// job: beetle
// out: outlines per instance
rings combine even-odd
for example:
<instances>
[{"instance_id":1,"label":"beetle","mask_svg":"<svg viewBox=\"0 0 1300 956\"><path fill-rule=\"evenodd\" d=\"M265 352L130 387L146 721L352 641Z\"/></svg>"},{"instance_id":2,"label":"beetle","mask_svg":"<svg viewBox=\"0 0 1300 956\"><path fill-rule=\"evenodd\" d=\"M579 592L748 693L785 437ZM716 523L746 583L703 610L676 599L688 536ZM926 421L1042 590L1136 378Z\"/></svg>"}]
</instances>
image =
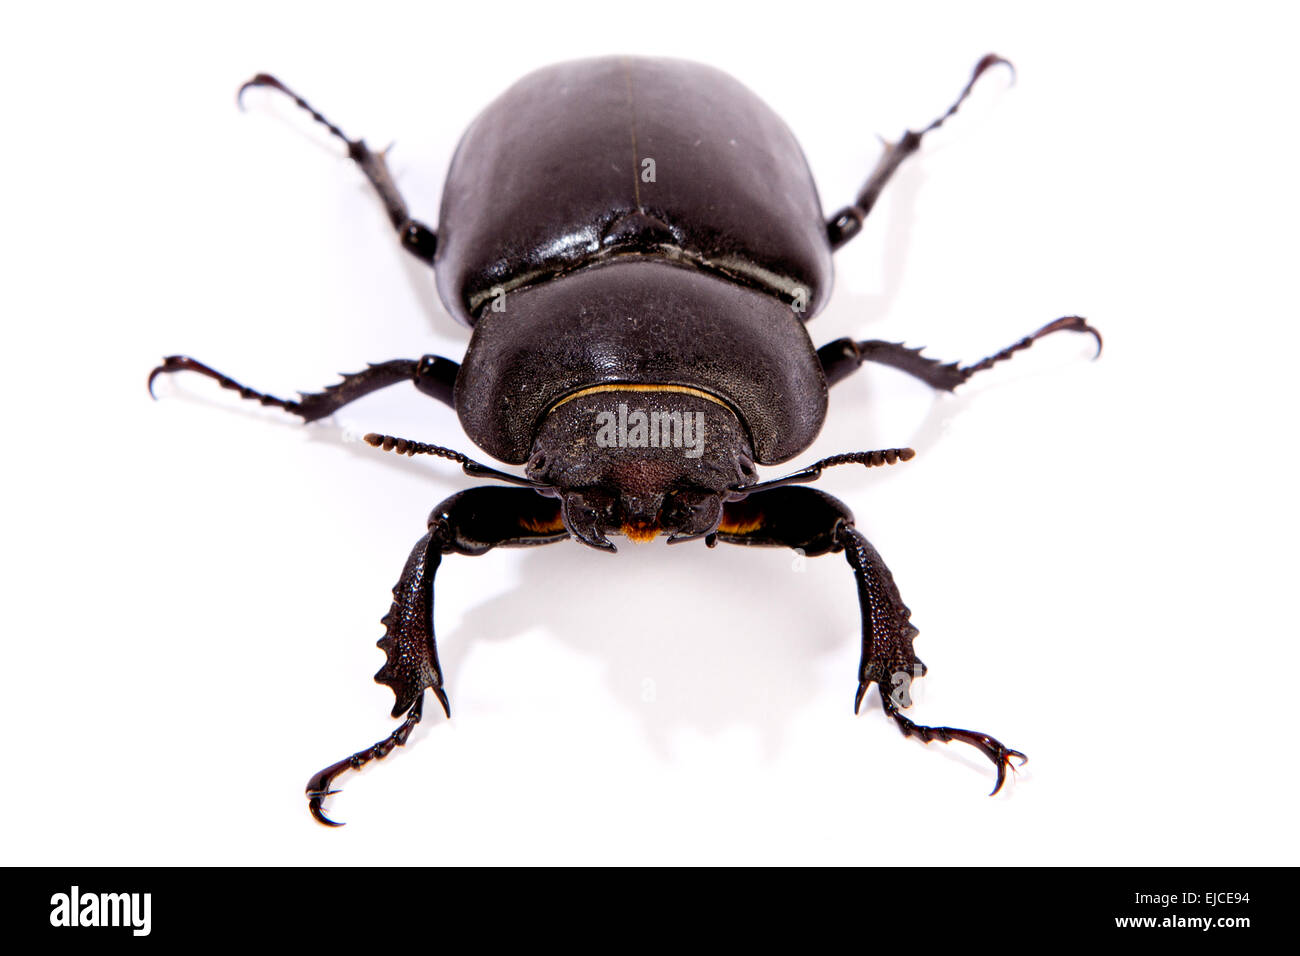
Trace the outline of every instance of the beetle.
<instances>
[{"instance_id":1,"label":"beetle","mask_svg":"<svg viewBox=\"0 0 1300 956\"><path fill-rule=\"evenodd\" d=\"M400 576L378 645L387 657L375 680L392 688L399 727L385 739L316 773L305 788L310 812L319 823L337 826L323 811L334 779L406 744L430 691L450 718L433 628L433 580L445 554L476 556L495 548L543 545L570 539L614 553L609 536L792 548L808 556L842 553L856 581L862 620L862 648L854 710L874 682L884 711L907 737L972 744L996 765L996 795L1013 761L1028 758L981 731L915 724L903 714L909 681L927 671L912 649L917 630L888 568L841 501L807 485L833 465L889 465L914 456L908 447L834 455L792 474L761 481L756 468L785 462L813 445L827 414L828 389L868 362L888 365L947 392L1048 334L1068 330L1102 336L1080 316L1063 317L975 364L942 363L900 343L842 338L815 349L805 327L830 293L833 252L856 236L885 186L929 134L957 112L982 74L1009 61L991 53L980 60L955 102L931 124L889 143L853 203L825 219L810 169L792 133L775 113L738 81L712 67L667 58L607 57L557 64L525 76L482 112L463 135L447 176L437 230L412 217L381 152L349 137L277 78L260 73L239 89L267 88L288 96L340 141L378 195L404 249L433 268L441 300L472 335L461 363L436 355L380 362L293 401L256 391L186 355L168 356L149 376L195 371L248 398L314 422L364 395L403 381L454 409L470 440L500 462L525 468L523 475L491 467L444 446L371 433L365 441L384 450L452 459L470 476L503 483L460 491L435 507Z\"/></svg>"}]
</instances>

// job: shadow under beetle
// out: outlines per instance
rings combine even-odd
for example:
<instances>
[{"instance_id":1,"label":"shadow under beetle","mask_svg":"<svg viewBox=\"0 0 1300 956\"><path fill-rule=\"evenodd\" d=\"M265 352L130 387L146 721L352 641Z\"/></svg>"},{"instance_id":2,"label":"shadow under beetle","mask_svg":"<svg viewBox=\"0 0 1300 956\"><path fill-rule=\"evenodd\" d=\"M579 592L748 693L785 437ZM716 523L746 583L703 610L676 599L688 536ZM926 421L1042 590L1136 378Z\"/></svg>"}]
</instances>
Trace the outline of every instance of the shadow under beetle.
<instances>
[{"instance_id":1,"label":"shadow under beetle","mask_svg":"<svg viewBox=\"0 0 1300 956\"><path fill-rule=\"evenodd\" d=\"M909 680L926 672L912 647L917 630L886 565L838 499L805 486L833 464L889 465L914 455L905 448L835 455L788 476L760 482L755 466L785 462L812 445L826 417L828 388L870 361L899 369L947 391L1048 334L1066 330L1100 335L1079 316L1061 318L977 364L940 363L898 343L842 338L815 350L803 324L820 310L831 285L833 251L853 238L898 167L962 105L981 73L1006 60L990 54L981 59L957 101L934 122L889 144L854 202L825 220L808 165L790 130L754 93L715 68L677 60L613 57L563 63L532 73L510 88L471 123L450 164L437 231L411 217L381 153L349 137L273 76L260 74L240 88L269 87L286 94L340 140L377 192L406 251L434 267L440 298L473 335L461 363L437 355L375 363L318 392L290 401L252 390L190 357L170 356L149 377L185 370L202 373L247 398L314 421L377 389L404 381L455 409L468 436L498 461L525 466L525 476L499 471L442 446L371 434L369 444L409 455L430 454L457 461L468 475L514 484L463 490L436 506L395 587L380 646L388 658L374 679L392 688L400 727L384 740L318 772L306 785L310 811L318 822L332 825L322 807L334 779L402 746L421 717L426 689L450 716L433 631L433 580L444 554L480 555L493 548L548 544L570 538L613 553L609 533L644 542L654 537L800 549L807 556L844 552L857 584L863 624L855 713L873 681L884 711L906 736L971 744L995 763L997 794L1013 758L1028 759L985 733L915 724L901 713Z\"/></svg>"}]
</instances>

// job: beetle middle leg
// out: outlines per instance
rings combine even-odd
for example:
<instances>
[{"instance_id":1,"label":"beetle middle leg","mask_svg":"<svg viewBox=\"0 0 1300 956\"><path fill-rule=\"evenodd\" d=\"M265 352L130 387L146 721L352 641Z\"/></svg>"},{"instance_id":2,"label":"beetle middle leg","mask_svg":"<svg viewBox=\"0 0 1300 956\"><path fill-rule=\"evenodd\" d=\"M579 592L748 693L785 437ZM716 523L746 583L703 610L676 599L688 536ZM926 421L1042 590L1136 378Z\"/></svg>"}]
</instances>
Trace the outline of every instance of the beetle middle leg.
<instances>
[{"instance_id":1,"label":"beetle middle leg","mask_svg":"<svg viewBox=\"0 0 1300 956\"><path fill-rule=\"evenodd\" d=\"M269 87L285 94L347 146L349 158L356 163L378 194L384 205L387 214L405 249L426 264L432 264L436 250L437 241L436 232L426 225L410 217L408 206L397 188L386 163L386 151L374 152L360 139L352 140L308 103L271 74L258 74L240 87L237 98L241 106L244 92L251 87Z\"/></svg>"},{"instance_id":2,"label":"beetle middle leg","mask_svg":"<svg viewBox=\"0 0 1300 956\"><path fill-rule=\"evenodd\" d=\"M425 690L433 691L449 719L450 711L438 658L433 618L435 576L444 554L480 555L495 547L540 545L563 540L569 536L562 520L559 500L526 489L481 487L460 492L443 501L429 516L428 531L416 544L393 591L393 604L382 622L386 630L378 645L388 657L374 679L392 689L395 696L392 718L406 717L399 728L383 740L317 772L305 787L311 814L320 823L331 826L340 825L326 817L322 806L333 781L346 771L356 770L404 745L421 717Z\"/></svg>"},{"instance_id":3,"label":"beetle middle leg","mask_svg":"<svg viewBox=\"0 0 1300 956\"><path fill-rule=\"evenodd\" d=\"M875 340L856 341L850 338L837 339L819 348L817 353L828 387L847 377L867 362L882 364L901 370L940 390L951 391L978 372L983 371L1025 349L1044 336L1061 331L1085 332L1093 335L1097 343L1097 356L1102 352L1102 336L1080 316L1067 316L1053 321L1008 347L971 365L963 366L956 362L945 363L921 355L922 348L908 348L904 344Z\"/></svg>"},{"instance_id":4,"label":"beetle middle leg","mask_svg":"<svg viewBox=\"0 0 1300 956\"><path fill-rule=\"evenodd\" d=\"M300 393L300 400L287 400L249 388L218 371L188 356L175 355L164 358L163 364L153 369L148 378L148 387L152 396L154 382L159 375L184 371L197 372L215 380L224 388L238 392L242 399L257 401L262 405L280 408L309 422L326 417L338 409L370 393L393 384L410 381L422 392L452 407L455 380L460 368L458 363L440 356L427 355L418 360L399 359L381 363L372 363L365 371L342 374L343 381L329 386L317 393Z\"/></svg>"},{"instance_id":5,"label":"beetle middle leg","mask_svg":"<svg viewBox=\"0 0 1300 956\"><path fill-rule=\"evenodd\" d=\"M982 752L997 767L997 780L991 796L1000 790L1013 757L1026 762L1025 754L1007 747L987 734L953 727L917 725L900 712L911 704L908 689L913 678L925 675L926 669L913 650L913 640L918 633L887 566L867 539L853 527L853 515L843 503L818 489L786 487L756 493L725 505L717 539L731 544L792 547L811 557L829 553L844 553L856 579L862 617L862 650L854 708L856 714L871 683L876 683L884 713L895 721L904 736L915 736L926 743L933 741L968 743Z\"/></svg>"}]
</instances>

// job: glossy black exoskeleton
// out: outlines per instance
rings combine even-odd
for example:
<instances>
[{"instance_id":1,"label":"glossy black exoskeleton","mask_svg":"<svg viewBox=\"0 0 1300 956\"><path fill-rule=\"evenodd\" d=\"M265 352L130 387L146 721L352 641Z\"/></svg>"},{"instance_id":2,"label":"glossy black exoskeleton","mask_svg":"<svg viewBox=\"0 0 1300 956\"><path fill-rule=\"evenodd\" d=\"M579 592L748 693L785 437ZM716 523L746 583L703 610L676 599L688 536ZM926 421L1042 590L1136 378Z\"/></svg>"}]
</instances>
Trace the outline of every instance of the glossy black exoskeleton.
<instances>
[{"instance_id":1,"label":"glossy black exoskeleton","mask_svg":"<svg viewBox=\"0 0 1300 956\"><path fill-rule=\"evenodd\" d=\"M841 339L814 349L804 325L823 306L832 279L832 252L857 234L884 186L925 135L955 113L981 74L1004 59L983 57L959 98L938 120L888 145L855 202L826 219L802 150L784 123L743 85L715 69L685 61L616 57L564 63L533 73L514 85L480 115L465 133L448 173L437 232L411 217L381 154L348 137L278 80L263 73L240 88L269 87L288 95L340 140L376 190L405 249L434 268L443 303L473 334L461 363L438 356L382 362L295 402L257 392L188 357L170 356L149 377L182 370L198 371L249 398L313 421L378 388L404 381L455 409L469 438L500 462L525 466L525 476L495 470L442 446L373 434L366 440L384 449L452 458L469 474L516 485L467 489L437 505L401 576L380 644L388 660L375 677L397 696L392 716L406 718L393 735L313 775L306 790L313 817L329 824L321 808L333 779L401 746L421 717L425 690L432 691L450 717L433 631L433 579L444 554L479 555L494 547L548 544L572 537L594 548L615 551L608 535L794 548L809 556L844 552L857 583L864 628L855 710L874 681L884 710L906 735L972 744L997 766L996 793L1016 752L982 732L916 725L902 714L909 680L926 672L911 647L917 631L886 566L838 499L800 484L839 464L883 465L913 457L905 448L836 455L792 475L760 482L756 466L780 464L810 447L823 425L828 388L868 361L893 366L945 391L1055 330L1097 333L1079 317L1062 318L975 365L942 364L898 343Z\"/></svg>"}]
</instances>

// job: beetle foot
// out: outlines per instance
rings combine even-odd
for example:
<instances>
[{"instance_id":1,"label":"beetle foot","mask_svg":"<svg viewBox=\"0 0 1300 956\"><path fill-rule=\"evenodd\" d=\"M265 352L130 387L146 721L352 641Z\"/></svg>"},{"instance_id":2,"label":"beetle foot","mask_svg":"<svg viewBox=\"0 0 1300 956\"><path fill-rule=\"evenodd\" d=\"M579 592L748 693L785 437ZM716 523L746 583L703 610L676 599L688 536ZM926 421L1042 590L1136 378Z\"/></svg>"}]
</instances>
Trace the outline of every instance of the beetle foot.
<instances>
[{"instance_id":1,"label":"beetle foot","mask_svg":"<svg viewBox=\"0 0 1300 956\"><path fill-rule=\"evenodd\" d=\"M313 775L307 783L306 790L311 816L321 824L332 827L345 825L330 819L324 814L323 803L325 798L341 791L329 788L334 780L346 771L360 769L372 760L383 759L397 747L405 745L413 729L421 721L424 698L422 692L412 706L401 726L386 738L370 747L335 763ZM445 710L448 709L445 694L439 693L439 698Z\"/></svg>"},{"instance_id":2,"label":"beetle foot","mask_svg":"<svg viewBox=\"0 0 1300 956\"><path fill-rule=\"evenodd\" d=\"M288 401L247 387L218 371L190 357L181 355L166 356L162 364L154 368L150 373L147 384L150 395L156 399L153 389L154 383L158 376L182 371L196 372L217 381L222 387L236 392L244 399L257 401L264 406L281 408L292 413L302 415L301 404L295 401Z\"/></svg>"},{"instance_id":3,"label":"beetle foot","mask_svg":"<svg viewBox=\"0 0 1300 956\"><path fill-rule=\"evenodd\" d=\"M963 383L976 373L986 370L995 364L1009 359L1016 353L1030 347L1036 341L1048 335L1058 332L1065 331L1091 334L1095 340L1097 348L1094 359L1099 358L1102 352L1103 340L1099 331L1080 316L1065 316L1049 323L1012 345L972 365L957 370Z\"/></svg>"},{"instance_id":4,"label":"beetle foot","mask_svg":"<svg viewBox=\"0 0 1300 956\"><path fill-rule=\"evenodd\" d=\"M244 109L243 96L248 89L256 87L264 87L274 89L288 96L297 106L305 111L316 121L328 129L330 133L348 145L351 152L355 144L336 126L327 119L295 92L273 75L260 73L241 85L237 93L237 105L241 111Z\"/></svg>"},{"instance_id":5,"label":"beetle foot","mask_svg":"<svg viewBox=\"0 0 1300 956\"><path fill-rule=\"evenodd\" d=\"M870 214L883 190L902 164L919 149L926 135L940 127L957 112L969 97L981 75L994 66L1000 64L1009 67L1014 84L1015 70L1009 61L995 54L988 54L977 63L968 82L954 103L935 120L919 131L908 130L896 143L883 140L884 148L875 168L862 188L853 204L840 210L827 221L827 237L833 249L840 247L861 232L864 220Z\"/></svg>"},{"instance_id":6,"label":"beetle foot","mask_svg":"<svg viewBox=\"0 0 1300 956\"><path fill-rule=\"evenodd\" d=\"M1011 762L1013 758L1018 758L1022 767L1029 760L1024 753L1007 747L996 739L986 734L952 727L938 727L918 725L902 714L888 692L881 686L880 693L883 709L897 724L905 737L916 736L926 744L934 740L945 742L959 741L975 747L991 760L997 769L997 777L995 785L989 796L995 796L1005 784L1007 767L1016 772L1017 766ZM855 713L866 691L867 684L860 684L855 701Z\"/></svg>"}]
</instances>

